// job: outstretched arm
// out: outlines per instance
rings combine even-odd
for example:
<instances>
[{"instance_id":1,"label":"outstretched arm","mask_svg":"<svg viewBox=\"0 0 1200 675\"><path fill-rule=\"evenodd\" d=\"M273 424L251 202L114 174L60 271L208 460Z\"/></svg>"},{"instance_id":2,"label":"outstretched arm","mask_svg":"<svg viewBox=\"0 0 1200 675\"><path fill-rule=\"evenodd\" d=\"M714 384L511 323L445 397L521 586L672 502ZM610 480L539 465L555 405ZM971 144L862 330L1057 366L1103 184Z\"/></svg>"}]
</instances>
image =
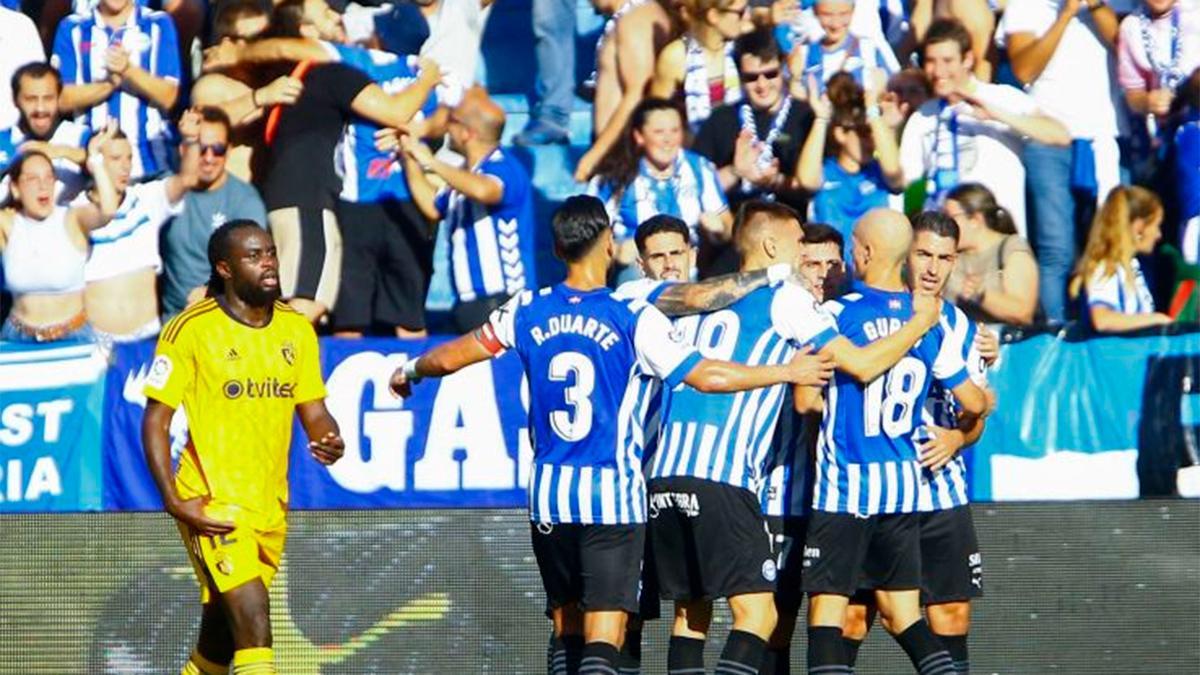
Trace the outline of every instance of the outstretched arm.
<instances>
[{"instance_id":1,"label":"outstretched arm","mask_svg":"<svg viewBox=\"0 0 1200 675\"><path fill-rule=\"evenodd\" d=\"M914 295L914 316L897 331L864 347L858 347L842 336L833 339L820 352L832 356L838 369L864 384L872 381L894 365L937 323L940 312L940 303L932 298L918 305L918 299L926 296Z\"/></svg>"},{"instance_id":2,"label":"outstretched arm","mask_svg":"<svg viewBox=\"0 0 1200 675\"><path fill-rule=\"evenodd\" d=\"M420 356L407 362L393 373L388 386L395 395L405 398L411 394L411 385L427 377L441 377L451 374L468 366L492 358L496 352L487 346L481 328L473 332L442 344Z\"/></svg>"},{"instance_id":3,"label":"outstretched arm","mask_svg":"<svg viewBox=\"0 0 1200 675\"><path fill-rule=\"evenodd\" d=\"M654 301L654 306L668 316L675 317L721 309L730 305L755 290L775 282L789 278L792 274L792 267L785 263L758 270L721 275L700 282L671 284L666 287Z\"/></svg>"},{"instance_id":4,"label":"outstretched arm","mask_svg":"<svg viewBox=\"0 0 1200 675\"><path fill-rule=\"evenodd\" d=\"M708 393L724 393L741 391L785 383L815 387L822 387L833 374L834 366L831 358L824 354L812 354L811 347L807 346L797 352L788 364L769 366L749 366L733 362L710 359L702 359L683 380L698 391Z\"/></svg>"}]
</instances>

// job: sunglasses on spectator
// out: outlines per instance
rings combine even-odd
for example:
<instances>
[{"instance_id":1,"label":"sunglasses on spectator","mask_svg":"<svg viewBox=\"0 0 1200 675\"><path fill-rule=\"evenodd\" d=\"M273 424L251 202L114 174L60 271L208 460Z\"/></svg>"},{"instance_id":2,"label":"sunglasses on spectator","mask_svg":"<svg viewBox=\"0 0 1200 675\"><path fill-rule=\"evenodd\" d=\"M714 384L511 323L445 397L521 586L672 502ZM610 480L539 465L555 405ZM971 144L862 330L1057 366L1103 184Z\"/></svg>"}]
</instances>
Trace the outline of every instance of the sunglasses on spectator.
<instances>
[{"instance_id":1,"label":"sunglasses on spectator","mask_svg":"<svg viewBox=\"0 0 1200 675\"><path fill-rule=\"evenodd\" d=\"M761 79L773 80L781 76L781 69L777 67L756 72L741 72L741 80L746 83L755 82Z\"/></svg>"},{"instance_id":2,"label":"sunglasses on spectator","mask_svg":"<svg viewBox=\"0 0 1200 675\"><path fill-rule=\"evenodd\" d=\"M228 148L226 144L220 143L215 144L199 144L199 151L201 155L211 151L215 157L224 157L227 153Z\"/></svg>"}]
</instances>

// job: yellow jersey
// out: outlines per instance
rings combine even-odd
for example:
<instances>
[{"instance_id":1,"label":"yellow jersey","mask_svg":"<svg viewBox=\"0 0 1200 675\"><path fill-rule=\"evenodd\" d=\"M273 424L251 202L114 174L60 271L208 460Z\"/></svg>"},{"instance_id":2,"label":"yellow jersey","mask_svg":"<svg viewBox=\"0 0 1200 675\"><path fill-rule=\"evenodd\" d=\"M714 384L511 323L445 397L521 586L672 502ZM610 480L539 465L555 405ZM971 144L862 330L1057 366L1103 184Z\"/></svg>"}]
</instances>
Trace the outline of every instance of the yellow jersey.
<instances>
[{"instance_id":1,"label":"yellow jersey","mask_svg":"<svg viewBox=\"0 0 1200 675\"><path fill-rule=\"evenodd\" d=\"M162 328L144 394L175 409L182 404L187 415L190 438L182 454L176 474L176 486L181 499L210 496L210 515L260 529L282 526L288 502L287 471L295 406L325 397L316 334L304 315L277 301L269 325L252 328L232 317L215 299L208 298L185 310Z\"/></svg>"}]
</instances>

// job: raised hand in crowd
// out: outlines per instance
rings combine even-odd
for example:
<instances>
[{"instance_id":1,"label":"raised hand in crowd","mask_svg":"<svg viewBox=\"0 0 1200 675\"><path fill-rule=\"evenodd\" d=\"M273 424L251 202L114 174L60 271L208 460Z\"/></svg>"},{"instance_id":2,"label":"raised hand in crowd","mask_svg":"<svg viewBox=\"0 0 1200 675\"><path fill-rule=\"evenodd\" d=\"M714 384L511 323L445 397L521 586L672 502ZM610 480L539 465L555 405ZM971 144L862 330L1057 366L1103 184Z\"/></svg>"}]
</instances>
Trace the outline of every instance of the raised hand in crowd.
<instances>
[{"instance_id":1,"label":"raised hand in crowd","mask_svg":"<svg viewBox=\"0 0 1200 675\"><path fill-rule=\"evenodd\" d=\"M774 186L781 178L778 159L773 159L770 164L765 167L759 167L759 159L764 149L762 142L757 139L752 132L743 128L739 133L735 142L734 158L733 162L735 174L739 177L756 186L767 188Z\"/></svg>"},{"instance_id":2,"label":"raised hand in crowd","mask_svg":"<svg viewBox=\"0 0 1200 675\"><path fill-rule=\"evenodd\" d=\"M978 323L974 344L980 356L989 367L999 359L999 335L983 323Z\"/></svg>"}]
</instances>

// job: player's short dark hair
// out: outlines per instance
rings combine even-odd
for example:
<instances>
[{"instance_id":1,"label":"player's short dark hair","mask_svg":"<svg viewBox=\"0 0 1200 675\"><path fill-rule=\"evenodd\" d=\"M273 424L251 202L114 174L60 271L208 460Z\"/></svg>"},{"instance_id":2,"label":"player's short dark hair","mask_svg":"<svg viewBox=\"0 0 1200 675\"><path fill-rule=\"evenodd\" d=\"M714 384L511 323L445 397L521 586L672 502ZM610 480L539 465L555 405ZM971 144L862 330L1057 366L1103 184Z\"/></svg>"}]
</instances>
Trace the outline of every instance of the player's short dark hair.
<instances>
[{"instance_id":1,"label":"player's short dark hair","mask_svg":"<svg viewBox=\"0 0 1200 675\"><path fill-rule=\"evenodd\" d=\"M837 229L829 225L822 223L807 223L803 225L803 243L816 245L830 243L835 244L840 255L844 255L844 237Z\"/></svg>"},{"instance_id":2,"label":"player's short dark hair","mask_svg":"<svg viewBox=\"0 0 1200 675\"><path fill-rule=\"evenodd\" d=\"M602 233L612 226L603 202L594 196L584 195L576 195L567 198L555 212L552 219L552 227L556 254L565 262L576 262L590 252Z\"/></svg>"},{"instance_id":3,"label":"player's short dark hair","mask_svg":"<svg viewBox=\"0 0 1200 675\"><path fill-rule=\"evenodd\" d=\"M803 217L793 208L784 204L762 200L750 200L743 203L739 208L735 219L734 230L735 236L738 231L761 217L771 220L794 220L798 223L803 223Z\"/></svg>"},{"instance_id":4,"label":"player's short dark hair","mask_svg":"<svg viewBox=\"0 0 1200 675\"><path fill-rule=\"evenodd\" d=\"M206 106L199 109L199 113L203 122L212 124L216 124L224 128L227 136L231 134L232 130L232 124L228 115L220 108L213 106Z\"/></svg>"},{"instance_id":5,"label":"player's short dark hair","mask_svg":"<svg viewBox=\"0 0 1200 675\"><path fill-rule=\"evenodd\" d=\"M13 74L10 81L10 89L14 98L20 93L20 81L26 77L37 80L47 77L54 78L57 92L61 94L63 87L62 76L57 69L48 63L40 62L32 62L19 67Z\"/></svg>"},{"instance_id":6,"label":"player's short dark hair","mask_svg":"<svg viewBox=\"0 0 1200 675\"><path fill-rule=\"evenodd\" d=\"M683 239L685 243L690 245L690 230L685 222L678 218L664 214L658 214L642 222L638 227L635 234L635 241L639 254L644 254L646 240L652 236L663 233L672 233L679 234Z\"/></svg>"},{"instance_id":7,"label":"player's short dark hair","mask_svg":"<svg viewBox=\"0 0 1200 675\"><path fill-rule=\"evenodd\" d=\"M775 60L782 61L782 56L778 41L770 28L759 28L736 39L734 47L734 62L740 72L742 56L751 55L764 62Z\"/></svg>"},{"instance_id":8,"label":"player's short dark hair","mask_svg":"<svg viewBox=\"0 0 1200 675\"><path fill-rule=\"evenodd\" d=\"M254 220L246 219L235 219L226 222L214 230L209 239L207 246L207 256L210 267L210 278L206 296L211 297L224 292L224 281L217 272L217 263L222 261L229 263L234 235L238 230L249 229L262 230L261 225Z\"/></svg>"},{"instance_id":9,"label":"player's short dark hair","mask_svg":"<svg viewBox=\"0 0 1200 675\"><path fill-rule=\"evenodd\" d=\"M924 211L912 217L911 221L914 237L919 233L925 231L930 232L938 236L951 238L957 243L960 238L960 229L954 218L940 211Z\"/></svg>"},{"instance_id":10,"label":"player's short dark hair","mask_svg":"<svg viewBox=\"0 0 1200 675\"><path fill-rule=\"evenodd\" d=\"M955 42L959 47L961 56L965 58L971 52L971 35L962 22L953 18L941 18L935 20L931 23L921 44L920 55L923 61L926 49L931 45L943 42Z\"/></svg>"}]
</instances>

